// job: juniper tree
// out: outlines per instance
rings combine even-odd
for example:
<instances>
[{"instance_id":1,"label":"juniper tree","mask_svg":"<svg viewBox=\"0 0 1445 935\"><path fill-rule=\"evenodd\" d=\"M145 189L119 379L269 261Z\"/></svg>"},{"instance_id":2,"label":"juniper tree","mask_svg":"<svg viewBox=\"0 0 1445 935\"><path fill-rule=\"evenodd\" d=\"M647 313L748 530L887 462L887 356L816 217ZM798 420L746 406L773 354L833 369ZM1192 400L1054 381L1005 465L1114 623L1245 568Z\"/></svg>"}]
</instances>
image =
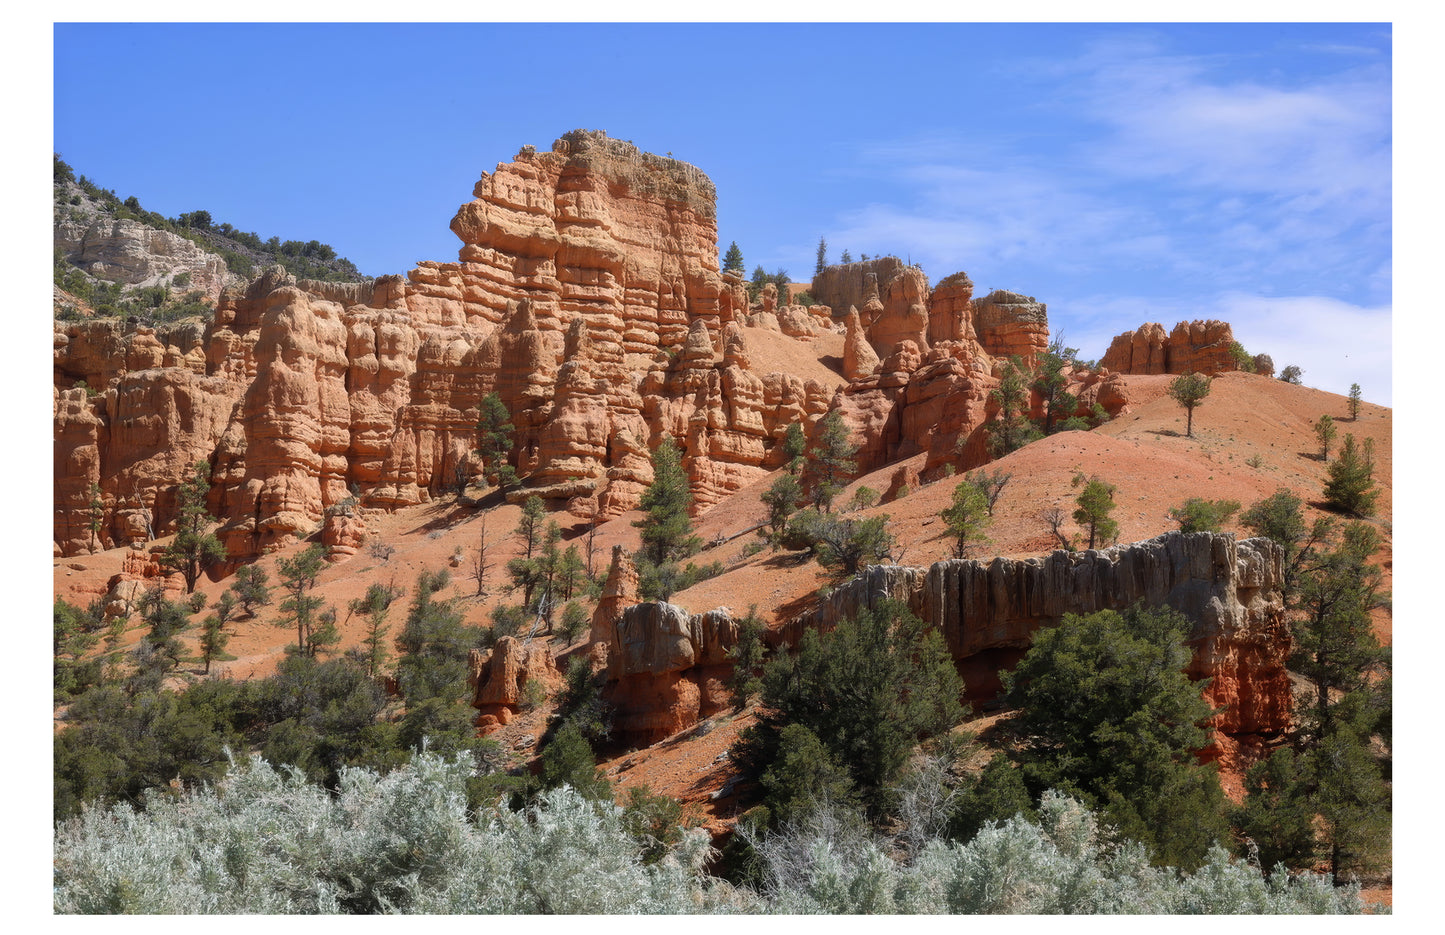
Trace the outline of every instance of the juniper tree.
<instances>
[{"instance_id":1,"label":"juniper tree","mask_svg":"<svg viewBox=\"0 0 1445 935\"><path fill-rule=\"evenodd\" d=\"M1279 375L1280 381L1295 385L1299 385L1304 371L1297 365L1288 365L1283 368Z\"/></svg>"},{"instance_id":2,"label":"juniper tree","mask_svg":"<svg viewBox=\"0 0 1445 935\"><path fill-rule=\"evenodd\" d=\"M1175 379L1169 384L1167 392L1177 403L1187 410L1187 424L1186 437L1192 437L1192 416L1194 409L1201 405L1210 392L1212 379L1196 373L1187 373Z\"/></svg>"},{"instance_id":3,"label":"juniper tree","mask_svg":"<svg viewBox=\"0 0 1445 935\"><path fill-rule=\"evenodd\" d=\"M1084 616L1068 614L1058 626L1039 630L1028 653L1004 679L1008 702L1019 709L1017 727L1026 744L1021 753L1025 778L1033 795L1050 788L1081 796L1101 809L1103 816L1125 836L1149 845L1156 861L1191 869L1203 862L1211 845L1225 836L1223 793L1214 767L1199 766L1195 753L1208 744L1207 722L1212 712L1183 670L1191 658L1189 620L1167 607L1149 611L1136 607L1124 612L1102 611Z\"/></svg>"},{"instance_id":4,"label":"juniper tree","mask_svg":"<svg viewBox=\"0 0 1445 935\"><path fill-rule=\"evenodd\" d=\"M207 527L216 520L208 512L206 502L210 485L208 480L209 466L206 462L197 462L193 467L192 477L180 484L177 495L178 507L177 532L172 544L161 553L160 560L162 567L181 572L185 578L187 593L192 593L204 568L227 557L225 547Z\"/></svg>"},{"instance_id":5,"label":"juniper tree","mask_svg":"<svg viewBox=\"0 0 1445 935\"><path fill-rule=\"evenodd\" d=\"M845 771L864 799L876 811L885 803L887 786L919 741L947 730L961 718L962 683L938 632L927 627L897 601L886 601L841 621L831 632L805 631L796 653L777 653L763 668L760 712L756 726L748 730L736 749L740 759L761 774L783 754L782 734L790 723L805 727Z\"/></svg>"},{"instance_id":6,"label":"juniper tree","mask_svg":"<svg viewBox=\"0 0 1445 935\"><path fill-rule=\"evenodd\" d=\"M1179 524L1181 532L1187 533L1202 532L1223 532L1223 527L1240 508L1241 504L1233 500L1211 500L1191 497L1180 507L1170 508L1169 513L1170 519Z\"/></svg>"}]
</instances>

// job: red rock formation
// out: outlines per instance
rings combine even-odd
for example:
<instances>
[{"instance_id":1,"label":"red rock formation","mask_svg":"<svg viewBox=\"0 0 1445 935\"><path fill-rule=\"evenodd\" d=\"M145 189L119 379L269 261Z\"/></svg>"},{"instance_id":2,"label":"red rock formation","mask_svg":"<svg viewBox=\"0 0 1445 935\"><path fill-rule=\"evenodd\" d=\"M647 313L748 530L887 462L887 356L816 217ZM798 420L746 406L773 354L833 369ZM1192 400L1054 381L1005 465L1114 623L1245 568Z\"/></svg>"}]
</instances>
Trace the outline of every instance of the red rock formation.
<instances>
[{"instance_id":1,"label":"red rock formation","mask_svg":"<svg viewBox=\"0 0 1445 935\"><path fill-rule=\"evenodd\" d=\"M479 712L476 725L484 736L509 722L524 701L526 686L530 683L539 683L548 694L560 684L561 680L549 647L540 644L526 645L512 636L501 636L487 656L474 649L469 657L469 682L475 687L473 705Z\"/></svg>"},{"instance_id":2,"label":"red rock formation","mask_svg":"<svg viewBox=\"0 0 1445 935\"><path fill-rule=\"evenodd\" d=\"M1047 317L1047 306L1031 297L1002 290L995 290L987 296L972 301L973 324L980 344L989 355L1001 358L1020 357L1031 367L1037 355L1047 350L1049 333Z\"/></svg>"},{"instance_id":3,"label":"red rock formation","mask_svg":"<svg viewBox=\"0 0 1445 935\"><path fill-rule=\"evenodd\" d=\"M1208 374L1239 369L1229 350L1234 339L1229 323L1210 320L1205 321L1179 322L1166 338L1163 326L1157 323L1146 323L1136 330L1125 332L1115 337L1100 363L1101 368L1124 374L1182 374L1192 372Z\"/></svg>"},{"instance_id":4,"label":"red rock formation","mask_svg":"<svg viewBox=\"0 0 1445 935\"><path fill-rule=\"evenodd\" d=\"M529 149L482 178L451 224L463 242L458 263L420 263L406 278L386 275L369 284L298 283L276 267L245 288L221 293L213 324L149 329L112 322L57 325L54 352L56 389L69 390L79 379L105 396L100 403L57 393L55 550L70 555L89 547L90 483L102 486L106 543L137 537L147 510L160 534L173 519L174 489L196 459L212 464L212 511L223 521L222 540L238 559L272 549L311 529L356 486L366 506L387 508L423 502L478 470L472 457L478 403L489 391L499 393L516 427L513 463L533 486L508 492L597 504L604 519L634 507L651 478L650 453L666 433L683 443L697 504L705 506L760 477L788 423L816 419L826 408L826 388L751 370L739 335L724 354L724 328L746 315L745 286L717 270L715 196L711 182L693 166L648 154L602 133L575 131L541 154ZM782 311L790 333L809 338L822 320L791 306Z\"/></svg>"},{"instance_id":5,"label":"red rock formation","mask_svg":"<svg viewBox=\"0 0 1445 935\"><path fill-rule=\"evenodd\" d=\"M1282 550L1267 538L1237 541L1230 535L1175 533L1099 551L1053 553L1043 559L939 562L930 567L873 566L831 594L821 609L790 624L778 637L795 645L803 627L827 626L886 596L905 601L923 620L940 628L953 656L964 671L970 695L977 700L991 699L999 687L997 672L1012 665L1028 647L1035 629L1059 623L1064 614L1126 608L1137 602L1175 607L1192 621L1193 660L1186 671L1194 679L1211 679L1204 696L1219 712L1213 726L1225 734L1277 734L1288 728L1291 709L1289 679L1285 667L1291 639L1284 619Z\"/></svg>"}]
</instances>

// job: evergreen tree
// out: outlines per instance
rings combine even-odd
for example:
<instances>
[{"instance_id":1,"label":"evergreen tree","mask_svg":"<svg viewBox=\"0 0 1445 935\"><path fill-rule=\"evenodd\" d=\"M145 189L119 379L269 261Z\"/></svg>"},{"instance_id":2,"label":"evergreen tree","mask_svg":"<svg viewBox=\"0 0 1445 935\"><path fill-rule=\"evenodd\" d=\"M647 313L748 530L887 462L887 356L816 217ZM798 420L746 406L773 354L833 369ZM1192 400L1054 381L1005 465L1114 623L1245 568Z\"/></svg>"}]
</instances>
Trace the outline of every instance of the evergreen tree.
<instances>
[{"instance_id":1,"label":"evergreen tree","mask_svg":"<svg viewBox=\"0 0 1445 935\"><path fill-rule=\"evenodd\" d=\"M1300 385L1303 371L1298 365L1286 365L1280 373L1279 379L1283 382L1295 385Z\"/></svg>"},{"instance_id":2,"label":"evergreen tree","mask_svg":"<svg viewBox=\"0 0 1445 935\"><path fill-rule=\"evenodd\" d=\"M318 617L323 601L311 593L322 568L324 559L324 547L313 544L291 558L278 561L277 565L282 587L290 596L279 605L283 615L277 626L295 626L297 632L296 653L314 656L311 650L309 636L320 624Z\"/></svg>"},{"instance_id":3,"label":"evergreen tree","mask_svg":"<svg viewBox=\"0 0 1445 935\"><path fill-rule=\"evenodd\" d=\"M853 262L850 252L847 249L843 250L840 258L840 262L845 265L850 264Z\"/></svg>"},{"instance_id":4,"label":"evergreen tree","mask_svg":"<svg viewBox=\"0 0 1445 935\"><path fill-rule=\"evenodd\" d=\"M846 480L856 469L854 458L860 446L851 442L848 427L844 422L840 410L832 409L820 421L817 442L810 451L810 457L807 467L810 479L812 503L816 509L830 512L833 500L842 489Z\"/></svg>"},{"instance_id":5,"label":"evergreen tree","mask_svg":"<svg viewBox=\"0 0 1445 935\"><path fill-rule=\"evenodd\" d=\"M784 459L788 472L795 475L801 471L805 463L805 457L807 449L806 436L801 422L794 421L788 425L782 442Z\"/></svg>"},{"instance_id":6,"label":"evergreen tree","mask_svg":"<svg viewBox=\"0 0 1445 935\"><path fill-rule=\"evenodd\" d=\"M741 275L745 268L742 252L734 240L725 255L722 268L724 272L734 272Z\"/></svg>"},{"instance_id":7,"label":"evergreen tree","mask_svg":"<svg viewBox=\"0 0 1445 935\"><path fill-rule=\"evenodd\" d=\"M1330 449L1337 435L1337 431L1334 425L1332 417L1324 413L1313 426L1313 430L1320 445L1320 456L1322 461L1328 462Z\"/></svg>"},{"instance_id":8,"label":"evergreen tree","mask_svg":"<svg viewBox=\"0 0 1445 935\"><path fill-rule=\"evenodd\" d=\"M762 637L767 628L756 614L756 604L749 607L748 613L739 623L737 643L727 651L734 669L728 683L733 697L733 711L739 714L762 688L761 671L767 650Z\"/></svg>"},{"instance_id":9,"label":"evergreen tree","mask_svg":"<svg viewBox=\"0 0 1445 935\"><path fill-rule=\"evenodd\" d=\"M999 386L990 393L990 398L998 408L998 415L988 428L988 442L990 450L994 457L1001 457L1040 437L1028 419L1029 391L1024 379L1022 362L1016 356L1004 365L1000 377Z\"/></svg>"},{"instance_id":10,"label":"evergreen tree","mask_svg":"<svg viewBox=\"0 0 1445 935\"><path fill-rule=\"evenodd\" d=\"M479 405L478 436L477 452L482 461L484 477L490 478L500 488L514 487L518 480L515 470L507 460L514 443L515 426L510 422L510 414L496 391L486 394Z\"/></svg>"},{"instance_id":11,"label":"evergreen tree","mask_svg":"<svg viewBox=\"0 0 1445 935\"><path fill-rule=\"evenodd\" d=\"M271 601L270 590L267 584L268 577L266 571L257 564L241 566L236 572L234 582L229 590L235 595L237 601L248 617L254 617L256 607L268 605Z\"/></svg>"},{"instance_id":12,"label":"evergreen tree","mask_svg":"<svg viewBox=\"0 0 1445 935\"><path fill-rule=\"evenodd\" d=\"M946 525L947 533L955 539L954 557L960 559L966 558L970 549L974 544L989 541L984 532L990 522L987 496L979 487L965 479L955 486L952 497L952 505L944 509L940 514Z\"/></svg>"},{"instance_id":13,"label":"evergreen tree","mask_svg":"<svg viewBox=\"0 0 1445 935\"><path fill-rule=\"evenodd\" d=\"M827 269L827 243L825 237L821 237L817 248L814 278L819 276Z\"/></svg>"},{"instance_id":14,"label":"evergreen tree","mask_svg":"<svg viewBox=\"0 0 1445 935\"><path fill-rule=\"evenodd\" d=\"M214 613L208 616L203 622L203 629L200 644L204 666L203 674L209 674L211 661L225 658L224 653L231 635L225 629L234 614L236 607L236 600L230 590L222 593L213 606Z\"/></svg>"},{"instance_id":15,"label":"evergreen tree","mask_svg":"<svg viewBox=\"0 0 1445 935\"><path fill-rule=\"evenodd\" d=\"M1185 533L1204 532L1223 532L1223 527L1240 508L1241 504L1237 501L1229 500L1211 500L1190 497L1181 507L1170 508L1169 517L1180 525L1180 531Z\"/></svg>"},{"instance_id":16,"label":"evergreen tree","mask_svg":"<svg viewBox=\"0 0 1445 935\"><path fill-rule=\"evenodd\" d=\"M1110 516L1116 505L1114 498L1116 488L1097 477L1092 477L1085 483L1081 473L1074 478L1074 487L1084 482L1084 489L1076 499L1077 507L1072 517L1079 525L1087 528L1089 533L1087 549L1094 549L1096 543L1105 544L1117 538L1119 526Z\"/></svg>"},{"instance_id":17,"label":"evergreen tree","mask_svg":"<svg viewBox=\"0 0 1445 935\"><path fill-rule=\"evenodd\" d=\"M1348 395L1348 403L1350 418L1352 422L1357 421L1359 411L1362 400L1362 392L1359 383L1352 383Z\"/></svg>"},{"instance_id":18,"label":"evergreen tree","mask_svg":"<svg viewBox=\"0 0 1445 935\"><path fill-rule=\"evenodd\" d=\"M1324 490L1325 503L1332 509L1356 516L1367 516L1373 509L1378 492L1374 490L1373 465L1360 454L1353 435L1347 433L1338 457L1327 469L1328 478Z\"/></svg>"},{"instance_id":19,"label":"evergreen tree","mask_svg":"<svg viewBox=\"0 0 1445 935\"><path fill-rule=\"evenodd\" d=\"M653 480L642 498L640 506L647 515L633 525L641 530L641 552L647 561L659 568L694 554L701 546L701 540L692 534L692 522L689 514L692 503L690 484L681 464L682 453L670 436L665 436L652 456Z\"/></svg>"},{"instance_id":20,"label":"evergreen tree","mask_svg":"<svg viewBox=\"0 0 1445 935\"><path fill-rule=\"evenodd\" d=\"M163 567L181 572L186 579L187 593L192 593L203 569L227 556L224 546L207 528L215 520L207 511L206 500L210 485L207 476L210 467L204 461L194 464L192 477L181 484L178 490L177 532L172 544L161 553L160 562Z\"/></svg>"},{"instance_id":21,"label":"evergreen tree","mask_svg":"<svg viewBox=\"0 0 1445 935\"><path fill-rule=\"evenodd\" d=\"M1369 561L1379 544L1378 532L1363 522L1346 526L1339 541L1327 551L1316 551L1307 562L1292 606L1291 630L1294 646L1288 668L1306 679L1312 690L1313 702L1301 710L1293 747L1276 751L1268 761L1250 772L1249 797L1239 815L1240 830L1254 840L1259 850L1296 867L1309 867L1324 859L1337 883L1344 871L1368 867L1389 848L1391 793L1371 746L1379 736L1389 743L1389 657L1374 636L1369 611L1380 602L1381 571Z\"/></svg>"},{"instance_id":22,"label":"evergreen tree","mask_svg":"<svg viewBox=\"0 0 1445 935\"><path fill-rule=\"evenodd\" d=\"M1288 600L1294 593L1300 572L1316 546L1328 538L1333 528L1332 521L1321 518L1308 528L1302 514L1302 501L1288 489L1282 487L1269 497L1255 504L1241 516L1240 524L1257 535L1267 537L1279 544L1284 550L1285 595Z\"/></svg>"},{"instance_id":23,"label":"evergreen tree","mask_svg":"<svg viewBox=\"0 0 1445 935\"><path fill-rule=\"evenodd\" d=\"M777 478L769 488L759 498L768 507L768 523L766 528L758 531L772 544L775 551L780 544L789 518L796 510L803 497L802 486L793 474L784 474Z\"/></svg>"},{"instance_id":24,"label":"evergreen tree","mask_svg":"<svg viewBox=\"0 0 1445 935\"><path fill-rule=\"evenodd\" d=\"M1019 709L1017 728L1025 743L1022 753L1024 777L1034 795L1050 788L1092 801L1124 836L1149 845L1157 862L1188 868L1198 867L1212 845L1225 836L1222 792L1214 767L1198 765L1194 752L1207 746L1209 735L1204 726L1212 712L1183 670L1191 658L1189 621L1168 607L1150 610L1135 607L1125 612L1103 611L1083 616L1067 614L1059 626L1038 630L1032 647L1012 672L1004 674L1008 702Z\"/></svg>"},{"instance_id":25,"label":"evergreen tree","mask_svg":"<svg viewBox=\"0 0 1445 935\"><path fill-rule=\"evenodd\" d=\"M779 761L784 751L783 732L788 725L801 725L813 734L870 806L878 811L885 802L887 786L919 741L947 730L962 717L962 684L940 635L927 627L897 601L882 601L873 609L844 620L828 633L806 630L796 653L776 653L763 669L760 718L735 750L759 775Z\"/></svg>"},{"instance_id":26,"label":"evergreen tree","mask_svg":"<svg viewBox=\"0 0 1445 935\"><path fill-rule=\"evenodd\" d=\"M1187 373L1170 382L1167 394L1187 410L1187 427L1186 436L1192 438L1192 416L1194 409L1201 405L1210 392L1212 379L1195 373Z\"/></svg>"},{"instance_id":27,"label":"evergreen tree","mask_svg":"<svg viewBox=\"0 0 1445 935\"><path fill-rule=\"evenodd\" d=\"M1038 372L1030 388L1039 395L1045 407L1043 434L1047 436L1054 433L1056 424L1070 417L1077 406L1077 398L1065 390L1068 380L1063 371L1073 361L1078 349L1064 347L1063 336L1059 335L1050 344L1046 352L1037 358Z\"/></svg>"},{"instance_id":28,"label":"evergreen tree","mask_svg":"<svg viewBox=\"0 0 1445 935\"><path fill-rule=\"evenodd\" d=\"M96 483L91 483L89 490L90 499L88 504L89 512L89 530L91 535L90 548L91 554L96 551L98 536L103 527L104 515L104 503L100 486Z\"/></svg>"}]
</instances>

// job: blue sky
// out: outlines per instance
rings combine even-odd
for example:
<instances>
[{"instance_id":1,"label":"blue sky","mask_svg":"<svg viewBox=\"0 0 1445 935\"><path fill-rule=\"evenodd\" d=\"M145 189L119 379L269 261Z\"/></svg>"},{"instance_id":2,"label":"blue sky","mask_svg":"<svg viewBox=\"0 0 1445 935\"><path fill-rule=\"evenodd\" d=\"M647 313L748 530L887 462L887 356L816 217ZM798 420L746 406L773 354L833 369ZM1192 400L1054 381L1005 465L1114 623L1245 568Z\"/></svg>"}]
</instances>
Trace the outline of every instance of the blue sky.
<instances>
[{"instance_id":1,"label":"blue sky","mask_svg":"<svg viewBox=\"0 0 1445 935\"><path fill-rule=\"evenodd\" d=\"M369 275L406 271L421 259L454 260L459 243L446 226L478 177L528 144L545 147L566 130L590 127L696 164L718 185L720 247L736 240L748 264L808 278L821 235L831 256L892 253L921 264L932 281L965 269L979 287L1019 290L1049 304L1051 326L1087 357L1101 356L1112 336L1147 321L1224 318L1247 348L1305 368L1305 383L1342 394L1357 381L1370 401L1391 405L1392 42L1389 24L139 24L54 26L54 148L81 173L168 216L199 208L260 236L327 241Z\"/></svg>"}]
</instances>

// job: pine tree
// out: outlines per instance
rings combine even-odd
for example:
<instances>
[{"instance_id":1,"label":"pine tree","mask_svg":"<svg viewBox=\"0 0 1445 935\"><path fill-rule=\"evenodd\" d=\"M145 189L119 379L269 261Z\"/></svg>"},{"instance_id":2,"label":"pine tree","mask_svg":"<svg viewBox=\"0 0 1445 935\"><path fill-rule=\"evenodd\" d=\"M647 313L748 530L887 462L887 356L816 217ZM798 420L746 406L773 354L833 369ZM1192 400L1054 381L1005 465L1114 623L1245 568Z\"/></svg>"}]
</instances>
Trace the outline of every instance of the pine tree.
<instances>
[{"instance_id":1,"label":"pine tree","mask_svg":"<svg viewBox=\"0 0 1445 935\"><path fill-rule=\"evenodd\" d=\"M217 600L213 606L214 612L203 621L203 629L200 644L204 666L203 674L209 674L212 661L224 658L224 652L231 636L225 629L232 617L236 608L236 599L230 591L225 591Z\"/></svg>"},{"instance_id":2,"label":"pine tree","mask_svg":"<svg viewBox=\"0 0 1445 935\"><path fill-rule=\"evenodd\" d=\"M873 809L883 805L887 786L919 741L947 730L962 717L962 684L939 633L927 627L897 601L881 601L878 606L842 621L830 633L806 630L796 653L778 653L764 666L758 723L737 748L738 757L761 774L784 754L783 732L790 723L808 728Z\"/></svg>"},{"instance_id":3,"label":"pine tree","mask_svg":"<svg viewBox=\"0 0 1445 935\"><path fill-rule=\"evenodd\" d=\"M270 589L267 584L268 577L266 571L257 564L244 565L236 571L235 579L229 590L234 593L237 601L248 617L254 617L256 607L267 605L271 602Z\"/></svg>"},{"instance_id":4,"label":"pine tree","mask_svg":"<svg viewBox=\"0 0 1445 935\"><path fill-rule=\"evenodd\" d=\"M988 443L993 457L1001 457L1038 438L1039 433L1028 420L1029 391L1024 379L1022 362L1016 356L1004 365L997 388L990 393L990 398L998 408L998 416L988 427Z\"/></svg>"},{"instance_id":5,"label":"pine tree","mask_svg":"<svg viewBox=\"0 0 1445 935\"><path fill-rule=\"evenodd\" d=\"M311 593L322 568L324 559L324 548L319 545L312 545L291 558L278 561L277 565L282 587L291 595L279 605L283 616L277 623L278 627L295 625L297 633L296 653L312 656L309 636L317 627L322 600Z\"/></svg>"},{"instance_id":6,"label":"pine tree","mask_svg":"<svg viewBox=\"0 0 1445 935\"><path fill-rule=\"evenodd\" d=\"M207 528L214 520L207 510L206 501L210 485L207 476L210 467L204 461L194 464L192 477L180 485L177 496L178 503L177 532L172 544L161 553L160 562L163 567L181 572L186 579L187 593L192 593L203 569L227 557L225 547Z\"/></svg>"},{"instance_id":7,"label":"pine tree","mask_svg":"<svg viewBox=\"0 0 1445 935\"><path fill-rule=\"evenodd\" d=\"M1190 659L1188 620L1168 607L1150 610L1135 607L1123 613L1107 610L1083 616L1068 614L1058 626L1039 630L1028 653L1004 679L1008 702L1019 709L1017 727L1026 744L1021 754L1027 783L1034 796L1049 788L1082 796L1126 837L1149 845L1157 862L1191 869L1203 862L1211 845L1225 836L1224 801L1216 770L1197 763L1195 752L1209 743L1205 726L1212 712L1183 670Z\"/></svg>"},{"instance_id":8,"label":"pine tree","mask_svg":"<svg viewBox=\"0 0 1445 935\"><path fill-rule=\"evenodd\" d=\"M91 536L90 550L92 554L96 551L98 535L103 527L104 515L104 504L101 487L96 483L92 483L89 488L90 500L88 505L89 511L89 528Z\"/></svg>"},{"instance_id":9,"label":"pine tree","mask_svg":"<svg viewBox=\"0 0 1445 935\"><path fill-rule=\"evenodd\" d=\"M701 546L701 540L692 534L690 511L692 500L689 480L681 464L682 453L670 436L665 436L652 456L653 480L642 497L640 508L648 514L633 525L641 530L642 554L657 569L694 554Z\"/></svg>"},{"instance_id":10,"label":"pine tree","mask_svg":"<svg viewBox=\"0 0 1445 935\"><path fill-rule=\"evenodd\" d=\"M484 476L492 479L500 489L515 486L517 479L516 471L507 460L514 443L515 426L510 422L510 414L496 391L486 395L479 404L478 435L478 454L482 461Z\"/></svg>"},{"instance_id":11,"label":"pine tree","mask_svg":"<svg viewBox=\"0 0 1445 935\"><path fill-rule=\"evenodd\" d=\"M1187 373L1175 379L1169 385L1167 394L1187 410L1187 427L1186 436L1192 438L1192 416L1194 409L1201 405L1210 392L1212 379L1195 373Z\"/></svg>"},{"instance_id":12,"label":"pine tree","mask_svg":"<svg viewBox=\"0 0 1445 935\"><path fill-rule=\"evenodd\" d=\"M840 410L834 409L827 413L820 422L818 438L810 453L811 457L807 466L810 475L812 501L815 508L831 512L832 501L843 488L846 478L856 470L855 456L859 446L851 442L848 427L844 422Z\"/></svg>"},{"instance_id":13,"label":"pine tree","mask_svg":"<svg viewBox=\"0 0 1445 935\"><path fill-rule=\"evenodd\" d=\"M1356 516L1367 516L1373 509L1378 492L1374 490L1373 465L1360 454L1353 435L1347 433L1338 457L1327 469L1328 478L1324 490L1325 503L1332 509Z\"/></svg>"},{"instance_id":14,"label":"pine tree","mask_svg":"<svg viewBox=\"0 0 1445 935\"><path fill-rule=\"evenodd\" d=\"M947 531L955 540L954 557L960 559L966 558L971 547L976 543L987 542L984 531L990 523L988 499L984 492L972 482L965 480L955 486L952 497L952 505L944 509L940 514L946 525Z\"/></svg>"},{"instance_id":15,"label":"pine tree","mask_svg":"<svg viewBox=\"0 0 1445 935\"><path fill-rule=\"evenodd\" d=\"M782 442L785 465L789 473L796 475L801 471L805 463L805 456L807 448L806 437L802 424L797 420L788 425Z\"/></svg>"},{"instance_id":16,"label":"pine tree","mask_svg":"<svg viewBox=\"0 0 1445 935\"><path fill-rule=\"evenodd\" d=\"M1348 399L1348 403L1350 418L1352 422L1357 421L1359 411L1362 400L1362 392L1359 383L1352 383L1349 392Z\"/></svg>"},{"instance_id":17,"label":"pine tree","mask_svg":"<svg viewBox=\"0 0 1445 935\"><path fill-rule=\"evenodd\" d=\"M741 251L735 241L732 241L725 256L722 268L724 272L733 272L741 274L745 268L743 256Z\"/></svg>"},{"instance_id":18,"label":"pine tree","mask_svg":"<svg viewBox=\"0 0 1445 935\"><path fill-rule=\"evenodd\" d=\"M1322 461L1328 462L1330 449L1337 435L1337 431L1334 425L1332 417L1324 413L1313 426L1313 430L1320 444L1320 456Z\"/></svg>"},{"instance_id":19,"label":"pine tree","mask_svg":"<svg viewBox=\"0 0 1445 935\"><path fill-rule=\"evenodd\" d=\"M1030 388L1040 396L1045 407L1043 432L1046 436L1054 433L1056 424L1070 417L1077 406L1077 398L1065 390L1068 380L1062 371L1075 357L1077 349L1063 346L1063 335L1058 335L1050 344L1046 352L1038 357L1038 373Z\"/></svg>"},{"instance_id":20,"label":"pine tree","mask_svg":"<svg viewBox=\"0 0 1445 935\"><path fill-rule=\"evenodd\" d=\"M817 249L814 277L820 276L827 269L827 243L825 237L821 237Z\"/></svg>"}]
</instances>

